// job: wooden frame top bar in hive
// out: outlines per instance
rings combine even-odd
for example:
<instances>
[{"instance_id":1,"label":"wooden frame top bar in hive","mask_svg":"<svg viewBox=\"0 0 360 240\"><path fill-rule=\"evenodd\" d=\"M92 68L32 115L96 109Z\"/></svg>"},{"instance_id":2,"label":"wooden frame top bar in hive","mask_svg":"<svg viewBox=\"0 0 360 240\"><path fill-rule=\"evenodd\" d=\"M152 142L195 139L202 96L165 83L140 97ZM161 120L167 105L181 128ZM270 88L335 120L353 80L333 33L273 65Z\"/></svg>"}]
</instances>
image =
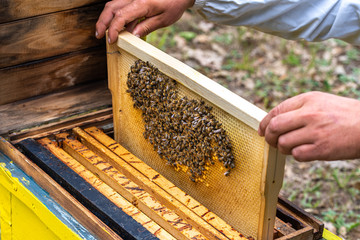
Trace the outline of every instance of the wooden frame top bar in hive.
<instances>
[{"instance_id":1,"label":"wooden frame top bar in hive","mask_svg":"<svg viewBox=\"0 0 360 240\"><path fill-rule=\"evenodd\" d=\"M114 131L115 139L135 155L205 206L247 237L251 236L257 239L272 239L277 199L283 178L284 164L284 157L266 143L264 139L257 134L257 129L261 120L267 113L176 59L127 32L122 32L119 36L117 43L107 47L109 87L112 93L114 121ZM186 96L190 99L202 100L209 106L213 107L212 112L228 134L233 147L236 166L228 177L224 176L224 169L220 163L210 167L203 182L193 183L185 172L175 171L173 167L166 164L166 160L160 158L154 150L152 145L143 137L144 127L141 110L133 108L133 100L127 92L127 77L131 67L137 59L149 62L163 73L178 82L177 86L180 96Z\"/></svg>"}]
</instances>

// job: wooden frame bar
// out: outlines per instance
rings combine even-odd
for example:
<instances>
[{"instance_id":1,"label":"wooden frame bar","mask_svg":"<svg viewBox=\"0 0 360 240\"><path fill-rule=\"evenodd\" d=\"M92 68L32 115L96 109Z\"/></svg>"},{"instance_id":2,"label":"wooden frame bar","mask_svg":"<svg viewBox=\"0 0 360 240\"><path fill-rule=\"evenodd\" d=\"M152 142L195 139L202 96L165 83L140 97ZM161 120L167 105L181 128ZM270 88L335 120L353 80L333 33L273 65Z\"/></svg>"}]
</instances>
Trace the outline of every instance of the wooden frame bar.
<instances>
[{"instance_id":1,"label":"wooden frame bar","mask_svg":"<svg viewBox=\"0 0 360 240\"><path fill-rule=\"evenodd\" d=\"M99 176L101 180L105 182L130 202L137 206L144 213L160 225L171 234L178 239L206 239L197 229L192 227L189 223L162 204L150 194L125 176L105 160L96 155L96 154L76 140L68 138L66 134L58 134L57 138L62 140L63 149L82 164L88 169Z\"/></svg>"},{"instance_id":2,"label":"wooden frame bar","mask_svg":"<svg viewBox=\"0 0 360 240\"><path fill-rule=\"evenodd\" d=\"M116 162L118 167L120 160L117 158L119 157L133 168L133 170L129 169L128 171L132 173L137 171L145 176L148 180L148 182L139 182L145 189L150 187L149 191L155 192L167 205L171 204L171 207L180 211L186 207L192 210L196 214L219 231L231 239L241 239L243 238L242 234L237 231L211 211L186 193L177 187L163 176L128 151L122 146L114 140L105 134L99 129L95 127L91 127L84 130L86 131L93 139L78 128L74 129L75 134L77 134L85 145L94 150L100 155L112 162ZM96 149L103 149L102 144L110 150L96 151ZM166 197L166 193L174 197L177 201L171 198ZM199 224L204 226L204 223L200 220ZM100 144L98 144L93 140L96 139ZM154 182L158 187L154 186ZM147 185L149 182L151 185Z\"/></svg>"},{"instance_id":3,"label":"wooden frame bar","mask_svg":"<svg viewBox=\"0 0 360 240\"><path fill-rule=\"evenodd\" d=\"M26 139L18 143L18 146L34 161L45 171L49 174L78 200L85 206L92 211L92 213L102 220L120 236L126 239L158 239L148 231L140 224L128 215L124 213L121 209L117 207L99 192L90 184L83 179L66 165L58 159L47 149L32 139Z\"/></svg>"},{"instance_id":4,"label":"wooden frame bar","mask_svg":"<svg viewBox=\"0 0 360 240\"><path fill-rule=\"evenodd\" d=\"M143 175L143 173L105 147L84 131L79 128L74 128L73 131L87 147L106 160L113 166L127 177L132 180L147 191L155 196L163 204L176 212L180 216L188 221L203 234L209 238L223 239L224 235L219 233L223 233L228 237L232 239L243 239L243 235L234 229L233 229L209 210L203 212L200 216L196 214L188 208L179 200L154 183L157 178L165 179L158 174L157 174L151 179ZM134 162L138 162L141 160L134 158L131 153L128 157ZM200 212L203 207L201 204L196 204L192 207L195 208L200 207ZM172 184L174 191L176 186ZM184 201L190 201L191 197ZM211 220L215 219L215 215L217 219L212 222ZM149 172L150 167L147 167ZM225 232L230 234L228 236ZM185 193L181 195L187 195ZM216 228L220 226L220 229Z\"/></svg>"},{"instance_id":5,"label":"wooden frame bar","mask_svg":"<svg viewBox=\"0 0 360 240\"><path fill-rule=\"evenodd\" d=\"M55 143L48 138L42 138L37 141L49 150L58 158L89 183L94 187L117 206L120 208L127 214L133 218L153 234L160 239L167 240L176 240L172 236L133 205L108 185L101 180L99 178L77 161L68 154Z\"/></svg>"}]
</instances>

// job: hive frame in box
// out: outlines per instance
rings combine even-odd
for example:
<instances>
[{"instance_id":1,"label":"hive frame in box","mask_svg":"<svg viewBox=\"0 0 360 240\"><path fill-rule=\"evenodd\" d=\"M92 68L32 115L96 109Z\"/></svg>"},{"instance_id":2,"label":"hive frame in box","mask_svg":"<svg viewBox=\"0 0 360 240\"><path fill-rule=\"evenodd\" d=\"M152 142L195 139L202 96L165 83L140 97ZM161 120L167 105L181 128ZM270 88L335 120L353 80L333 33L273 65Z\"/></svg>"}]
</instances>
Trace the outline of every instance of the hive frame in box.
<instances>
[{"instance_id":1,"label":"hive frame in box","mask_svg":"<svg viewBox=\"0 0 360 240\"><path fill-rule=\"evenodd\" d=\"M195 70L126 31L120 33L117 42L111 45L107 45L107 52L109 87L112 94L113 104L114 126L115 139L148 164L192 196L243 234L258 239L272 239L278 194L282 184L284 171L285 157L276 150L268 145L265 140L257 135L257 131L260 121L267 114L257 107L208 78ZM257 163L252 163L252 158L246 159L239 159L235 155L239 170L232 173L230 178L218 177L219 173L215 170L209 173L209 179L204 181L210 181L212 173L215 177L212 183L219 181L218 186L187 182L184 177L185 173L174 173L171 167L162 167L158 161L162 160L150 150L152 146L143 139L141 129L142 118L140 110L130 110L130 98L126 91L127 74L137 58L149 62L165 74L179 83L179 88L184 90L185 94L189 93L193 97L204 100L207 104L211 105L220 112L220 122L224 120L223 125L226 130L226 125L233 119L240 122L246 137L251 139L235 139L252 152L251 142L258 144L253 148L260 146L260 153L257 147ZM256 170L250 167L255 164ZM252 202L246 199L257 199ZM235 131L234 136L240 135Z\"/></svg>"},{"instance_id":2,"label":"hive frame in box","mask_svg":"<svg viewBox=\"0 0 360 240\"><path fill-rule=\"evenodd\" d=\"M76 219L80 223L93 234L101 239L118 240L123 240L117 234L97 217L80 203L69 193L65 190L39 167L24 155L10 143L0 136L0 151L8 157L23 171L28 175L42 188L58 203Z\"/></svg>"}]
</instances>

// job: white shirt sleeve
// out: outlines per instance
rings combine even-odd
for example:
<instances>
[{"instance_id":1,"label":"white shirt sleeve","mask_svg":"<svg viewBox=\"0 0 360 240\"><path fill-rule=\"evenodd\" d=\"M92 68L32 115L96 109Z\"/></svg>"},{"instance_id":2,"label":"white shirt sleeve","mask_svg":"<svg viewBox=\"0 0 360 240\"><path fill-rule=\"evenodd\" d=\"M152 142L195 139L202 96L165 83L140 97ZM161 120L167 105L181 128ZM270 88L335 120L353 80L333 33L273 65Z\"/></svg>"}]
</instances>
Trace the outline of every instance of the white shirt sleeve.
<instances>
[{"instance_id":1,"label":"white shirt sleeve","mask_svg":"<svg viewBox=\"0 0 360 240\"><path fill-rule=\"evenodd\" d=\"M205 19L222 24L238 26L246 26L254 28L258 30L288 39L304 39L308 41L320 41L332 38L340 39L356 45L360 45L360 0L196 0L193 8L199 12Z\"/></svg>"}]
</instances>

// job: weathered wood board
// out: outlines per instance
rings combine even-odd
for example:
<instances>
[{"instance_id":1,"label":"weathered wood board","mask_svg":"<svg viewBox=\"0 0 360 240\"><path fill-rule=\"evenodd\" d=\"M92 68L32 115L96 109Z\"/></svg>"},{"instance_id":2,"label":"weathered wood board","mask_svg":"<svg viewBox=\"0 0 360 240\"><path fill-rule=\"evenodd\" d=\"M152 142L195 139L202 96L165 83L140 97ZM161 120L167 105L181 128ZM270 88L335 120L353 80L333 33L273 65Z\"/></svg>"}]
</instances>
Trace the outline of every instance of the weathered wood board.
<instances>
[{"instance_id":1,"label":"weathered wood board","mask_svg":"<svg viewBox=\"0 0 360 240\"><path fill-rule=\"evenodd\" d=\"M0 69L0 105L9 103L29 98L35 96L61 90L72 86L87 82L101 81L106 79L106 55L104 54L105 48L103 47L95 47L97 48L88 49L63 55L53 58L49 58L38 61Z\"/></svg>"},{"instance_id":2,"label":"weathered wood board","mask_svg":"<svg viewBox=\"0 0 360 240\"><path fill-rule=\"evenodd\" d=\"M322 239L322 235L324 230L324 223L315 217L311 215L304 210L290 202L289 200L279 195L277 210L277 216L282 218L285 222L289 223L293 228L300 229L311 227L313 228L313 239ZM298 229L298 235L302 234Z\"/></svg>"},{"instance_id":3,"label":"weathered wood board","mask_svg":"<svg viewBox=\"0 0 360 240\"><path fill-rule=\"evenodd\" d=\"M113 105L115 140L147 164L194 198L246 236L251 236L257 239L272 239L277 199L283 178L284 164L284 157L266 144L264 139L257 134L258 124L266 113L203 75L163 52L138 38L126 32L122 32L119 36L117 43L107 46L109 86L113 96ZM143 137L144 125L140 110L133 108L133 102L127 91L126 81L130 67L138 59L149 62L165 74L178 82L178 91L181 96L187 96L191 99L204 100L206 104L213 107L212 112L228 133L234 150L236 168L231 171L230 177L224 177L224 173L219 163L209 171L203 183L192 183L186 173L177 171L162 160L154 150L152 145Z\"/></svg>"},{"instance_id":4,"label":"weathered wood board","mask_svg":"<svg viewBox=\"0 0 360 240\"><path fill-rule=\"evenodd\" d=\"M51 122L50 123L27 129L20 130L20 131L10 133L6 137L14 144L18 143L18 142L30 137L37 139L39 138L48 136L52 134L56 134L77 127L102 126L102 127L107 126L106 129L110 134L112 130L112 110L110 106L106 108L100 110L96 109L87 113L80 114L77 116L62 119L62 120Z\"/></svg>"},{"instance_id":5,"label":"weathered wood board","mask_svg":"<svg viewBox=\"0 0 360 240\"><path fill-rule=\"evenodd\" d=\"M95 24L100 13L103 8L103 4L96 4L96 5L43 15L17 21L6 23L0 25L0 68L7 67L31 61L34 61L88 48L102 45L103 41L95 39Z\"/></svg>"},{"instance_id":6,"label":"weathered wood board","mask_svg":"<svg viewBox=\"0 0 360 240\"><path fill-rule=\"evenodd\" d=\"M55 121L92 110L111 106L111 95L107 88L105 82L99 82L86 85L81 85L65 91L53 93L45 96L35 98L2 105L0 105L0 119L5 120L0 123L0 134L2 135L16 130L20 131L30 127L35 127L39 125L44 125L50 122Z\"/></svg>"},{"instance_id":7,"label":"weathered wood board","mask_svg":"<svg viewBox=\"0 0 360 240\"><path fill-rule=\"evenodd\" d=\"M41 15L49 13L80 7L92 4L104 2L103 0L76 0L78 1L70 0L54 0L50 1L44 0L2 0L0 10L0 23L8 22L17 20L38 15Z\"/></svg>"}]
</instances>

